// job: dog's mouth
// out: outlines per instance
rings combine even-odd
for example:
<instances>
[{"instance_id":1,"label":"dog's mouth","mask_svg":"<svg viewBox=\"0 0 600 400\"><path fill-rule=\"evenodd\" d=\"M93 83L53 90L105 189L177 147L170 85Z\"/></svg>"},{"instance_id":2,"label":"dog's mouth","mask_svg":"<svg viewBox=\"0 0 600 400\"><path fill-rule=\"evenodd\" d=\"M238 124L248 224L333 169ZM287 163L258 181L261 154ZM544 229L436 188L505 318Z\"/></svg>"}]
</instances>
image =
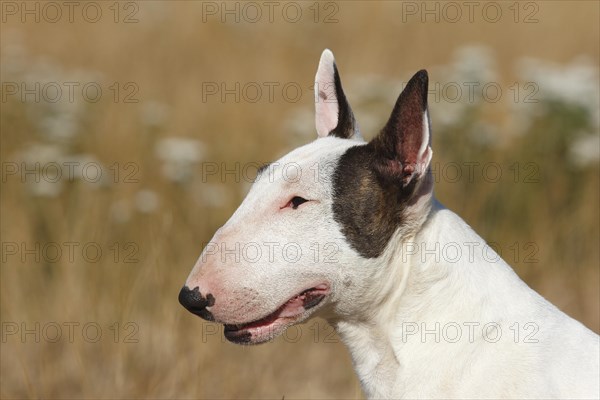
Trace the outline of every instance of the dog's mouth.
<instances>
[{"instance_id":1,"label":"dog's mouth","mask_svg":"<svg viewBox=\"0 0 600 400\"><path fill-rule=\"evenodd\" d=\"M307 311L312 309L319 305L329 293L329 286L326 284L322 284L303 291L288 300L274 312L260 319L241 324L224 324L224 335L229 341L240 344L256 344L265 342L276 336L289 326L307 316Z\"/></svg>"}]
</instances>

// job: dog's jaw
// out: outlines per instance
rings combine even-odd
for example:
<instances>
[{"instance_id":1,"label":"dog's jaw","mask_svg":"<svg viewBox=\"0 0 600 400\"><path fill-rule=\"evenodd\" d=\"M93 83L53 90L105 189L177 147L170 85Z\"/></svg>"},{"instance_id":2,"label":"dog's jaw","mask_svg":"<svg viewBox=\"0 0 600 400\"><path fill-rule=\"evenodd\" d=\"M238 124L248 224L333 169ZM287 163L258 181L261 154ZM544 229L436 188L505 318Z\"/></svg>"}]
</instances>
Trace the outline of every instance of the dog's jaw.
<instances>
[{"instance_id":1,"label":"dog's jaw","mask_svg":"<svg viewBox=\"0 0 600 400\"><path fill-rule=\"evenodd\" d=\"M274 338L279 335L290 326L308 319L324 302L330 293L330 284L323 283L303 291L288 300L273 312L266 316L259 319L239 324L224 324L224 334L225 338L234 343L247 345L264 343Z\"/></svg>"}]
</instances>

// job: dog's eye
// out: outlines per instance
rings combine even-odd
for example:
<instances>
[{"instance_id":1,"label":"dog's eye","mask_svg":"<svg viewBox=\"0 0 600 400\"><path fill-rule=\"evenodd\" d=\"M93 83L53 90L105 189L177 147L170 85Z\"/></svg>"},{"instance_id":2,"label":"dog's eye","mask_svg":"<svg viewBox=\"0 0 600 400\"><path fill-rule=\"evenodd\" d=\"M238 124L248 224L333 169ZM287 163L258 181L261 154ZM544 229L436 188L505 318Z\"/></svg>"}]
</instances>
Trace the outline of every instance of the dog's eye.
<instances>
[{"instance_id":1,"label":"dog's eye","mask_svg":"<svg viewBox=\"0 0 600 400\"><path fill-rule=\"evenodd\" d=\"M286 207L290 207L294 209L296 209L302 204L308 201L308 200L298 196L295 196L290 200L286 206Z\"/></svg>"}]
</instances>

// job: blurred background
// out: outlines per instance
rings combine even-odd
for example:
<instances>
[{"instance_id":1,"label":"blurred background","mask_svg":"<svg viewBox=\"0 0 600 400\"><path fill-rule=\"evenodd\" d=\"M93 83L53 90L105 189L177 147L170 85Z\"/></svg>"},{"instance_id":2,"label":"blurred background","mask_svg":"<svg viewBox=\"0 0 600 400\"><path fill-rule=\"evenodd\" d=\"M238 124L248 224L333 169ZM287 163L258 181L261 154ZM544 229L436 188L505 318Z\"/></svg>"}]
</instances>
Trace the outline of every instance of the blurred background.
<instances>
[{"instance_id":1,"label":"blurred background","mask_svg":"<svg viewBox=\"0 0 600 400\"><path fill-rule=\"evenodd\" d=\"M1 90L1 218L2 252L0 309L2 323L0 397L5 398L105 399L144 398L362 398L347 351L323 320L314 320L289 330L286 335L263 347L241 347L224 342L220 327L200 321L178 305L177 294L205 244L238 206L251 184L256 163L267 162L315 138L312 83L321 52L326 46L335 52L346 94L367 140L380 130L405 82L420 68L428 68L437 199L460 215L505 258L531 287L594 331L600 331L599 216L599 2L578 1L494 2L217 2L173 1L19 2L3 1L0 46Z\"/></svg>"}]
</instances>

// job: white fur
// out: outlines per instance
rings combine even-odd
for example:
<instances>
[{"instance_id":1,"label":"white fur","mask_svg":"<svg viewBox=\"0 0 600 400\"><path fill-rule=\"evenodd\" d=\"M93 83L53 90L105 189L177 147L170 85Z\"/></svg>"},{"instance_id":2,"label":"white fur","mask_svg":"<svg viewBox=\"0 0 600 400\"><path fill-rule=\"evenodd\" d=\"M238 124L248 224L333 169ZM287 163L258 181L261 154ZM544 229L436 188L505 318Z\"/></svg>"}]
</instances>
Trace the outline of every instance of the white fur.
<instances>
[{"instance_id":1,"label":"white fur","mask_svg":"<svg viewBox=\"0 0 600 400\"><path fill-rule=\"evenodd\" d=\"M332 324L349 349L364 391L369 398L473 398L599 398L599 337L581 324L567 316L527 286L486 244L463 220L433 199L432 189L424 185L426 193L404 211L404 222L395 233L381 256L369 259L362 257L346 240L332 213L333 197L332 174L341 155L351 147L364 145L364 141L323 137L288 154L261 175L237 211L215 235L212 242L229 249L254 243L267 249L267 243L277 243L279 249L272 254L265 253L256 260L228 255L207 247L189 276L185 286L215 295L216 303L208 308L218 323L237 324L257 320L271 313L297 293L321 283L327 283L332 289L323 304L306 312L298 322L314 314L322 316ZM335 127L332 108L317 109L317 130L320 137ZM317 81L330 79L333 56L324 52L320 66ZM302 250L302 258L292 263L280 251L288 243L297 243ZM428 129L418 156L426 168L432 158ZM295 210L283 207L295 195L311 200ZM501 335L496 342L492 331L484 335L483 326L492 323L500 327ZM326 260L323 248L327 243L336 246L334 261ZM457 326L462 328L459 341L453 336ZM294 171L303 171L297 180L289 174ZM536 333L527 342L525 336L536 329ZM320 248L320 255L315 257L314 244ZM421 337L424 328L432 332ZM322 369L335 367L323 364Z\"/></svg>"},{"instance_id":2,"label":"white fur","mask_svg":"<svg viewBox=\"0 0 600 400\"><path fill-rule=\"evenodd\" d=\"M399 256L398 247L413 249L406 243L395 242L390 246L380 273L382 279L390 279L401 294L392 296L379 307L365 310L365 316L333 319L332 322L350 351L363 387L369 398L455 398L459 399L506 398L599 398L599 341L598 336L560 311L523 283L507 264L487 247L486 253L471 250L472 260L467 256L470 248L483 249L486 243L459 216L435 203L422 229L411 240L421 250L406 259ZM424 254L423 243L432 244L461 246L464 256L454 263L436 262L435 255ZM499 340L492 334L483 336L481 327L488 323L498 323L503 332ZM442 328L436 329L436 322L441 326L462 326L462 338L454 343L454 331L449 329L445 340ZM534 331L522 329L528 323L540 330L528 340L539 343L525 343L524 335ZM417 334L403 334L403 328L414 327L415 322L420 327ZM440 333L438 343L432 332L422 337L423 327ZM516 343L513 329L519 323L520 336ZM381 284L373 289L372 298L381 289ZM473 326L473 341L469 337L469 325Z\"/></svg>"}]
</instances>

